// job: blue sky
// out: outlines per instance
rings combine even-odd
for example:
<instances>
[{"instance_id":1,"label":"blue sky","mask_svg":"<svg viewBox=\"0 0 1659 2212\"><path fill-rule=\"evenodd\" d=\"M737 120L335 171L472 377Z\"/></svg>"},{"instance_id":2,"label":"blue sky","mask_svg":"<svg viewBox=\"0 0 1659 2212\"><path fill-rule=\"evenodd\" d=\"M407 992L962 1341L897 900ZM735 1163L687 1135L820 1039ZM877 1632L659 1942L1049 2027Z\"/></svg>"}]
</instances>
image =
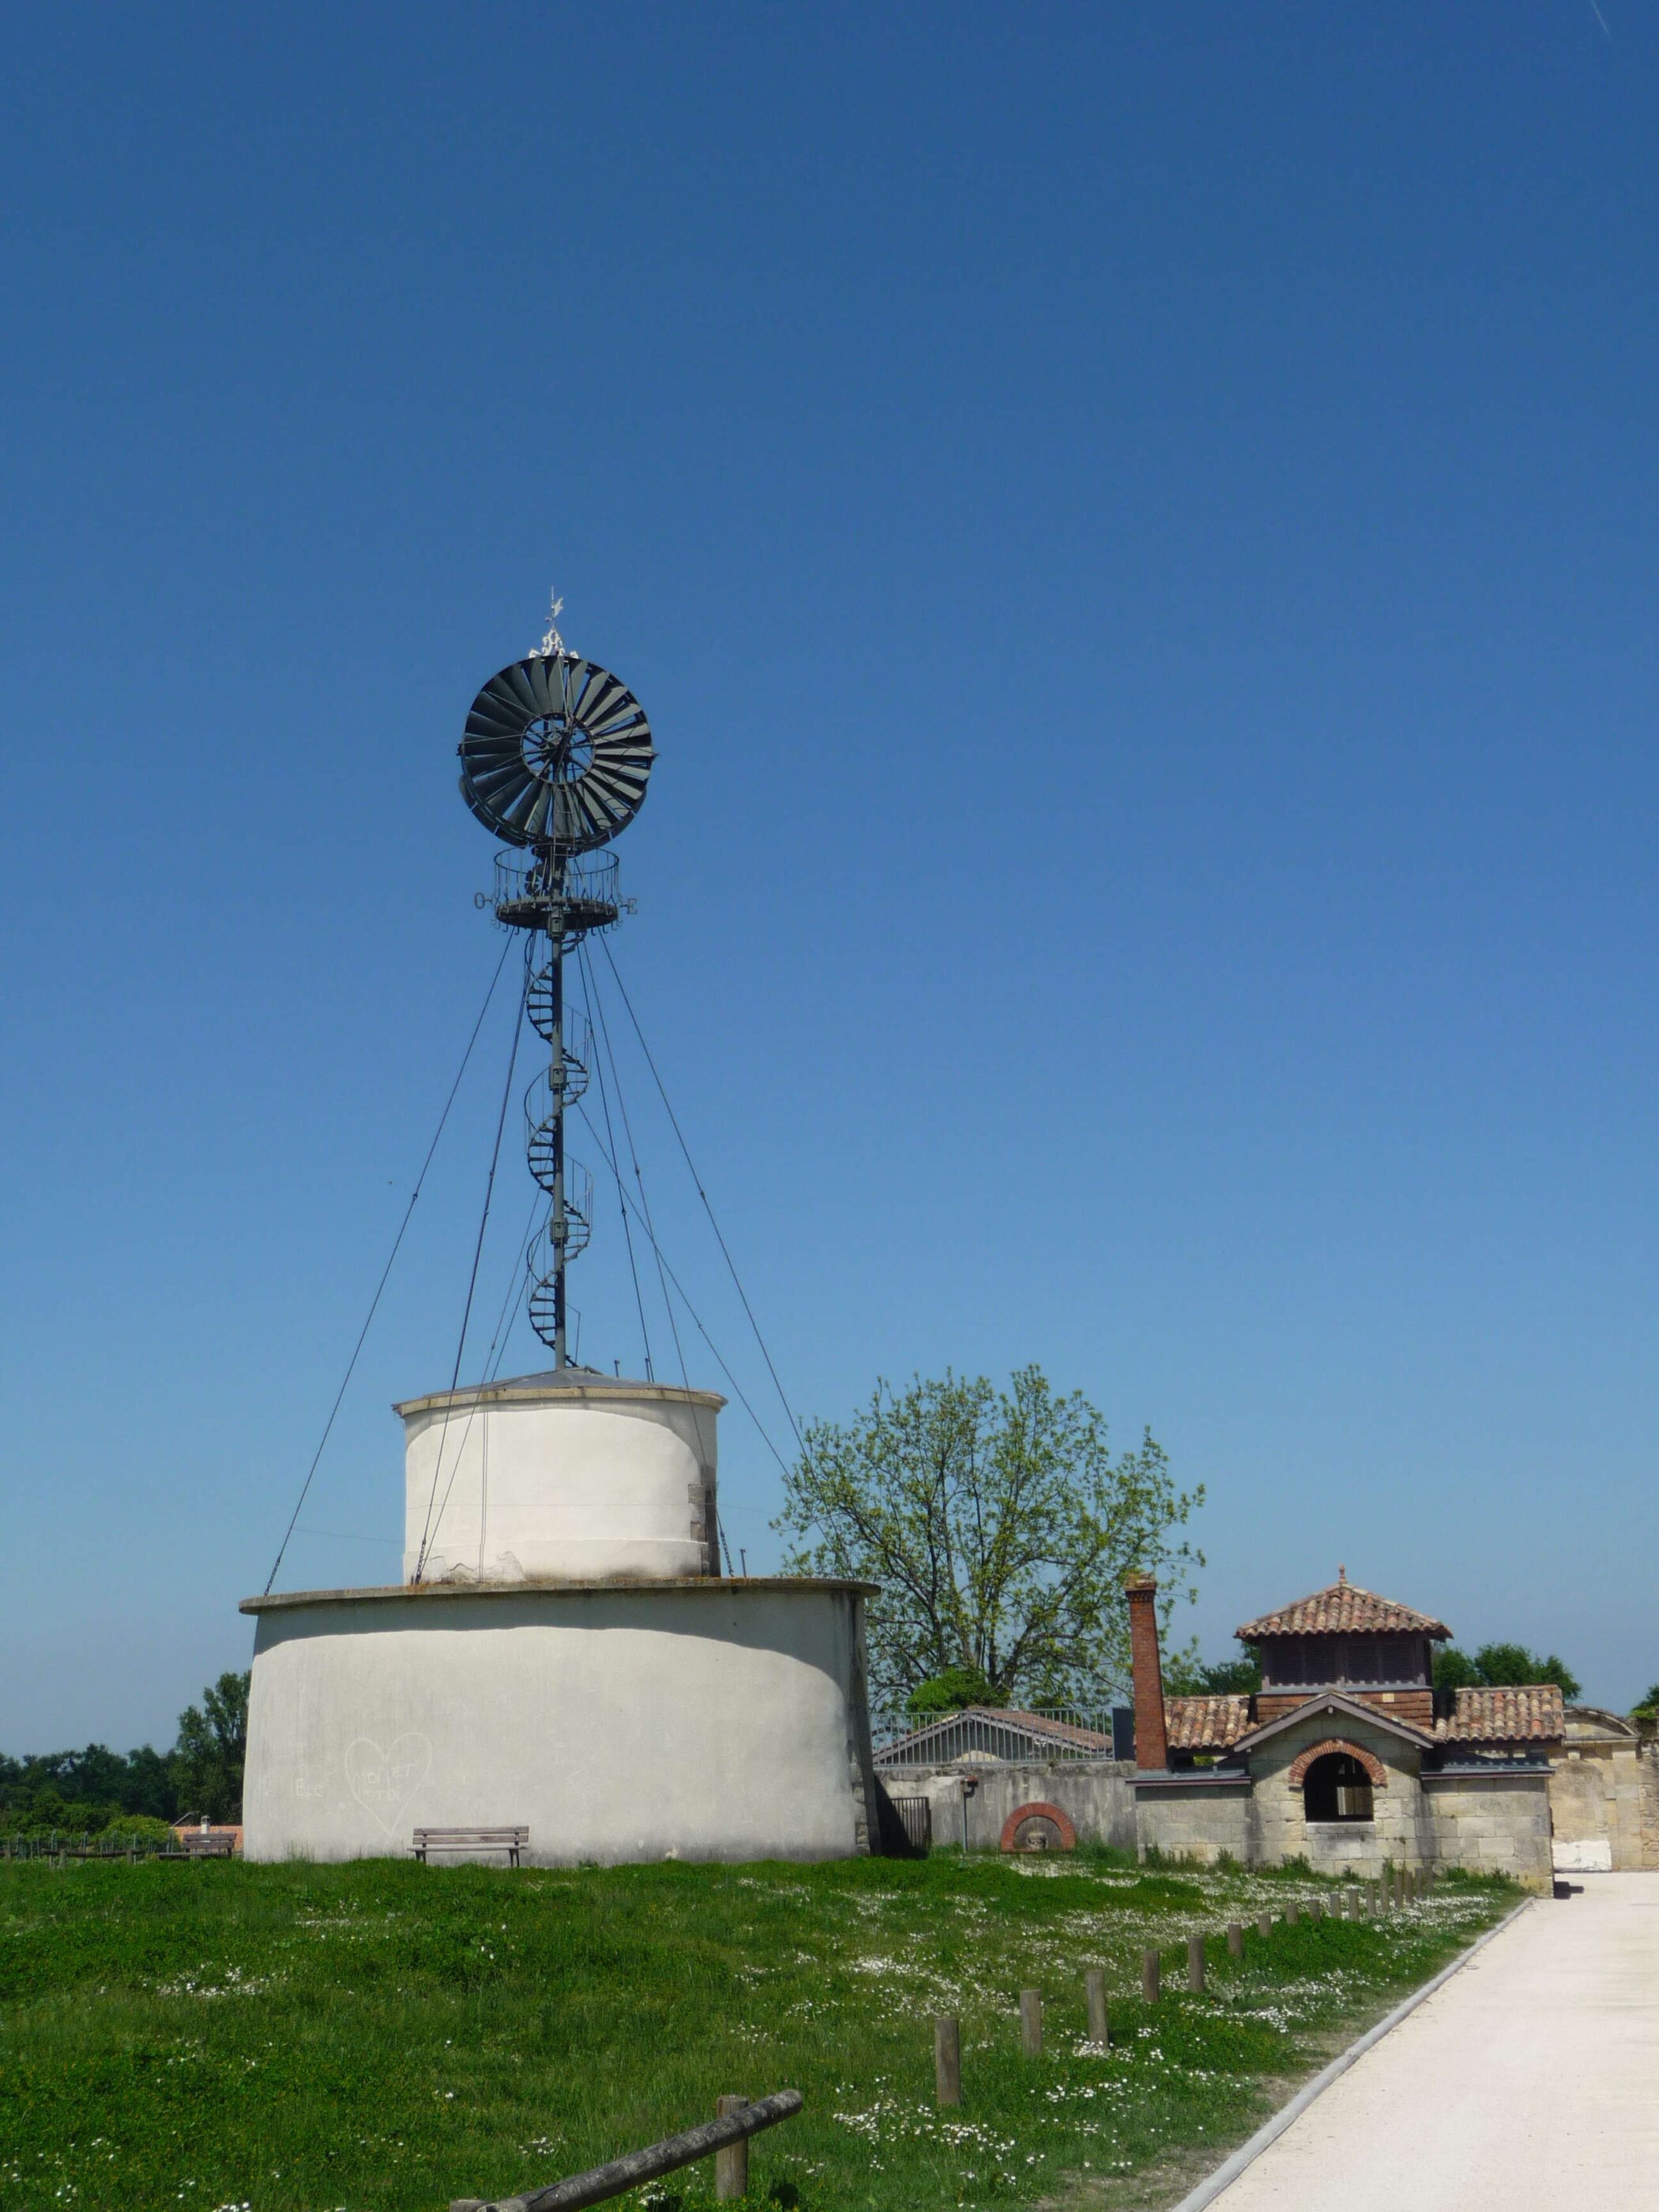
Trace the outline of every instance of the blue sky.
<instances>
[{"instance_id":1,"label":"blue sky","mask_svg":"<svg viewBox=\"0 0 1659 2212\"><path fill-rule=\"evenodd\" d=\"M1455 9L348 9L13 12L2 182L3 743L0 1328L8 1388L0 1612L0 1746L168 1738L179 1705L251 1647L236 1600L262 1585L501 943L474 902L493 849L456 795L454 745L473 690L535 641L556 580L568 637L636 690L660 746L647 805L618 850L638 910L613 946L796 1408L844 1416L885 1376L1040 1363L1208 1487L1198 1632L1218 1655L1237 1621L1335 1575L1568 1656L1595 1699L1627 1704L1659 1674L1650 1591L1656 1524L1654 884L1659 20L1621 1ZM389 1402L448 1378L508 1048L507 1005L493 1011L285 1565L290 1588L396 1577L402 1452ZM783 1420L641 1069L623 1060L661 1239L778 1442ZM583 1357L638 1370L639 1329L613 1201L578 1273ZM776 1462L737 1407L723 1419L723 1503L752 1568L775 1558ZM492 1326L530 1196L514 1113L480 1283Z\"/></svg>"}]
</instances>

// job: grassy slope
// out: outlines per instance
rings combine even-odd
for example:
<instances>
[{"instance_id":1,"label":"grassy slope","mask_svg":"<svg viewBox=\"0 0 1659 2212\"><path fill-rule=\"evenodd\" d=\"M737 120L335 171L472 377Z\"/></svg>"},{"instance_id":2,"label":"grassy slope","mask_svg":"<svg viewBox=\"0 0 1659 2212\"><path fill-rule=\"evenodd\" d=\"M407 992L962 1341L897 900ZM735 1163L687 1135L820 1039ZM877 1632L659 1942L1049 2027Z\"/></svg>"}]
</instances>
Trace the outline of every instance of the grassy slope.
<instances>
[{"instance_id":1,"label":"grassy slope","mask_svg":"<svg viewBox=\"0 0 1659 2212\"><path fill-rule=\"evenodd\" d=\"M1378 1923L1323 1923L1249 1938L1242 1968L1227 1960L1221 1929L1322 1887L1305 1875L1146 1872L1101 1857L1015 1862L939 1853L929 1863L509 1872L372 1861L343 1867L140 1864L0 1867L0 2206L11 2212L66 2205L416 2212L578 2170L711 2115L717 2094L800 2087L807 2112L753 2145L750 2195L817 2211L1028 2202L1101 2177L1164 2172L1239 2138L1345 2025L1419 1981L1514 1900L1504 1886L1451 1882L1433 1903ZM1138 1997L1140 1948L1164 1946L1165 1984L1183 1980L1186 1935L1212 1934L1208 1995L1168 1994L1153 2013ZM959 2116L933 2108L931 2014L944 2008L963 2017L964 2106ZM1090 1963L1107 1968L1114 2049L1085 2044L1081 1974ZM1035 2063L1018 2055L1017 1991L1033 1984L1047 1999L1048 2051ZM713 2200L708 2165L670 2178L657 2199Z\"/></svg>"}]
</instances>

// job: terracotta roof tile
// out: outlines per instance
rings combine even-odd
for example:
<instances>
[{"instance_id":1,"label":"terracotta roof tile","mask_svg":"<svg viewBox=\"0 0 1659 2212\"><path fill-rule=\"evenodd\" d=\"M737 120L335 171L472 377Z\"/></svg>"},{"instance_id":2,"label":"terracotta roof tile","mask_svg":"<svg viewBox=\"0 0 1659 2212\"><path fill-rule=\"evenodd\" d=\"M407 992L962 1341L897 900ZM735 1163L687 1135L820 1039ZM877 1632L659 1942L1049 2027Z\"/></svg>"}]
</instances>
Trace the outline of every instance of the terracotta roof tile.
<instances>
[{"instance_id":1,"label":"terracotta roof tile","mask_svg":"<svg viewBox=\"0 0 1659 2212\"><path fill-rule=\"evenodd\" d=\"M1416 1633L1435 1639L1448 1639L1453 1632L1445 1624L1344 1580L1244 1625L1235 1632L1238 1638L1249 1643L1279 1636L1352 1632Z\"/></svg>"},{"instance_id":2,"label":"terracotta roof tile","mask_svg":"<svg viewBox=\"0 0 1659 2212\"><path fill-rule=\"evenodd\" d=\"M1170 1748L1188 1751L1212 1751L1229 1749L1250 1728L1249 1698L1243 1694L1171 1697L1165 1701L1166 1736Z\"/></svg>"},{"instance_id":3,"label":"terracotta roof tile","mask_svg":"<svg viewBox=\"0 0 1659 2212\"><path fill-rule=\"evenodd\" d=\"M1449 1741L1501 1743L1560 1741L1565 1730L1565 1709L1562 1693L1558 1686L1547 1684L1510 1687L1468 1687L1455 1690L1454 1715L1436 1722L1436 1737Z\"/></svg>"}]
</instances>

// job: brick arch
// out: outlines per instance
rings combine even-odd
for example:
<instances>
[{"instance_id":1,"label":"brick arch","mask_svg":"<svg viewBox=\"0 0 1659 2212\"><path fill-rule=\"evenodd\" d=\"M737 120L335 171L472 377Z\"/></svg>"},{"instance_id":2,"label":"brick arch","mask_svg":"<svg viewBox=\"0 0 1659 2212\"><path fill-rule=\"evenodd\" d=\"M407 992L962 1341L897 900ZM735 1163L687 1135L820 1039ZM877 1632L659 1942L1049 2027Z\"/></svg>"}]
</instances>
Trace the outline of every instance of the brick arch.
<instances>
[{"instance_id":1,"label":"brick arch","mask_svg":"<svg viewBox=\"0 0 1659 2212\"><path fill-rule=\"evenodd\" d=\"M1331 1738L1321 1741L1301 1753L1288 1771L1287 1782L1291 1790L1302 1789L1309 1769L1317 1759L1332 1753L1343 1753L1358 1761L1376 1790L1387 1788L1387 1769L1376 1756L1358 1744L1347 1740Z\"/></svg>"},{"instance_id":2,"label":"brick arch","mask_svg":"<svg viewBox=\"0 0 1659 2212\"><path fill-rule=\"evenodd\" d=\"M1003 1852L1012 1852L1018 1848L1015 1840L1017 1830L1025 1820L1036 1817L1045 1818L1056 1826L1060 1838L1057 1848L1068 1851L1075 1849L1076 1838L1073 1825L1064 1811L1054 1804L1043 1801L1031 1801L1017 1807L1008 1817L1001 1832L1000 1848Z\"/></svg>"}]
</instances>

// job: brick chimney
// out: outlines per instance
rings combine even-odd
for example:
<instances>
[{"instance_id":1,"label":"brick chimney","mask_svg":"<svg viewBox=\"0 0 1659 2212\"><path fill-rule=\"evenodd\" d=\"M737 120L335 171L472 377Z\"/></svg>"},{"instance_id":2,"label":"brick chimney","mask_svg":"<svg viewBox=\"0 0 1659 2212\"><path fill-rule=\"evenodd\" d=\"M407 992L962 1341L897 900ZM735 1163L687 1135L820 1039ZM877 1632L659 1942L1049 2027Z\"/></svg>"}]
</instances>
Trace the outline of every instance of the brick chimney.
<instances>
[{"instance_id":1,"label":"brick chimney","mask_svg":"<svg viewBox=\"0 0 1659 2212\"><path fill-rule=\"evenodd\" d=\"M1136 1764L1140 1771L1161 1771L1168 1768L1168 1751L1156 1609L1156 1580L1148 1574L1127 1577L1124 1585L1129 1609L1132 1673L1135 1720Z\"/></svg>"}]
</instances>

